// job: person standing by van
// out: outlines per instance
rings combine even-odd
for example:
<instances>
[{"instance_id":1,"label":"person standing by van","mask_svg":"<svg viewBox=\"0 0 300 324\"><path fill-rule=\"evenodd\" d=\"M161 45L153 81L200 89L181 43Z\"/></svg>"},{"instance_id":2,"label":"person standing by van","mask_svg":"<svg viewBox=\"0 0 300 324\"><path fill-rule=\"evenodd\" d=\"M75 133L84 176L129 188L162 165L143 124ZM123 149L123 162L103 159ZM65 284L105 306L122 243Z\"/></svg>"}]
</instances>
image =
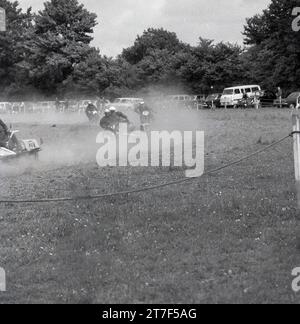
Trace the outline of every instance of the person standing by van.
<instances>
[{"instance_id":1,"label":"person standing by van","mask_svg":"<svg viewBox=\"0 0 300 324\"><path fill-rule=\"evenodd\" d=\"M249 98L247 93L245 89L243 89L242 92L243 97L242 98L242 108L248 108L248 100Z\"/></svg>"}]
</instances>

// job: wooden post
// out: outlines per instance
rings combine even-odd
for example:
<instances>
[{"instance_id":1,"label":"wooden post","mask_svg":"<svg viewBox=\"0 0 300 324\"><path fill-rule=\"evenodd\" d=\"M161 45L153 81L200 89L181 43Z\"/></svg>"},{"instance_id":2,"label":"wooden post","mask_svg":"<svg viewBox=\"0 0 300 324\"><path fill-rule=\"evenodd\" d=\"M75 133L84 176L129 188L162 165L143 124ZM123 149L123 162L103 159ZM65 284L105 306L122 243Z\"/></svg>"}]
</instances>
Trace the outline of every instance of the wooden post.
<instances>
[{"instance_id":1,"label":"wooden post","mask_svg":"<svg viewBox=\"0 0 300 324\"><path fill-rule=\"evenodd\" d=\"M254 99L254 105L256 110L259 110L259 102L260 104L258 96L255 94Z\"/></svg>"},{"instance_id":2,"label":"wooden post","mask_svg":"<svg viewBox=\"0 0 300 324\"><path fill-rule=\"evenodd\" d=\"M299 110L295 111L297 112L294 112L292 117L293 121L293 132L299 132L293 135L294 159L295 171L296 188L297 202L297 204L299 209L300 209L300 117Z\"/></svg>"}]
</instances>

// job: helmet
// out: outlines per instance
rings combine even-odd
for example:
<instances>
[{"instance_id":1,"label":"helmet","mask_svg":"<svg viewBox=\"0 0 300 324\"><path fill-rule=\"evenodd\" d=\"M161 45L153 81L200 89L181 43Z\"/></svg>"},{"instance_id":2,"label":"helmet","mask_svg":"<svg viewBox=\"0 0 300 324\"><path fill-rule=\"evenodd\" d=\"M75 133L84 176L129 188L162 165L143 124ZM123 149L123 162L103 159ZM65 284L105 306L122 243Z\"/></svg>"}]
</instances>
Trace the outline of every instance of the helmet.
<instances>
[{"instance_id":1,"label":"helmet","mask_svg":"<svg viewBox=\"0 0 300 324\"><path fill-rule=\"evenodd\" d=\"M114 107L110 107L109 110L111 112L116 112L118 110Z\"/></svg>"},{"instance_id":2,"label":"helmet","mask_svg":"<svg viewBox=\"0 0 300 324\"><path fill-rule=\"evenodd\" d=\"M110 110L109 109L105 109L104 114L105 112L105 116L106 115L110 113Z\"/></svg>"}]
</instances>

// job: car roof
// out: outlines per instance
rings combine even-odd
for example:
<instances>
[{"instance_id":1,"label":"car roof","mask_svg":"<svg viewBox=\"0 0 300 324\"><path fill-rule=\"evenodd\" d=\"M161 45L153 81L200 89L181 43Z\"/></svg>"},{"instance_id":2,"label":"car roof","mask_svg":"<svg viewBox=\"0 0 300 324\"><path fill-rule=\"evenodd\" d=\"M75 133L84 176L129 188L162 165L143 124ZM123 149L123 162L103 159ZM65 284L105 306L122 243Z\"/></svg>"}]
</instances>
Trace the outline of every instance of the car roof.
<instances>
[{"instance_id":1,"label":"car roof","mask_svg":"<svg viewBox=\"0 0 300 324\"><path fill-rule=\"evenodd\" d=\"M168 97L181 97L186 96L187 97L191 97L194 95L183 94L179 94L177 95L171 95Z\"/></svg>"},{"instance_id":2,"label":"car roof","mask_svg":"<svg viewBox=\"0 0 300 324\"><path fill-rule=\"evenodd\" d=\"M300 92L294 92L289 95L290 96L300 96Z\"/></svg>"},{"instance_id":3,"label":"car roof","mask_svg":"<svg viewBox=\"0 0 300 324\"><path fill-rule=\"evenodd\" d=\"M242 86L237 86L226 88L225 89L225 90L229 90L239 88L254 87L261 87L258 85L240 85Z\"/></svg>"},{"instance_id":4,"label":"car roof","mask_svg":"<svg viewBox=\"0 0 300 324\"><path fill-rule=\"evenodd\" d=\"M116 98L116 100L138 100L142 101L145 99L139 98Z\"/></svg>"}]
</instances>

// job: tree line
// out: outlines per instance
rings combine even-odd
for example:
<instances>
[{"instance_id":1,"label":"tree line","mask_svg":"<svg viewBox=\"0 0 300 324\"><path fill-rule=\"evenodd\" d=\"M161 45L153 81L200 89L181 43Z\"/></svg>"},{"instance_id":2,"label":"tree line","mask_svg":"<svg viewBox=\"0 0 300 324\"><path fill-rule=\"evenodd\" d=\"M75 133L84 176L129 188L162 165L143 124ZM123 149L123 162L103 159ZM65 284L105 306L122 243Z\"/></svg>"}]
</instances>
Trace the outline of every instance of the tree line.
<instances>
[{"instance_id":1,"label":"tree line","mask_svg":"<svg viewBox=\"0 0 300 324\"><path fill-rule=\"evenodd\" d=\"M292 12L299 0L272 0L267 9L246 21L244 29L244 46L223 42L219 43L200 37L197 46L192 46L179 40L176 34L167 30L150 28L137 37L133 45L125 49L115 58L102 55L99 49L91 46L93 30L97 24L97 17L76 0L48 0L41 11L33 13L31 8L23 12L17 1L0 0L0 6L6 10L7 20L7 32L0 32L0 99L30 99L42 97L63 98L93 96L104 96L110 98L137 94L146 95L150 93L159 94L162 88L169 93L177 91L196 94L222 91L224 87L240 84L255 83L261 84L265 89L275 89L278 85L287 92L300 89L300 34L292 30L293 19Z\"/></svg>"}]
</instances>

